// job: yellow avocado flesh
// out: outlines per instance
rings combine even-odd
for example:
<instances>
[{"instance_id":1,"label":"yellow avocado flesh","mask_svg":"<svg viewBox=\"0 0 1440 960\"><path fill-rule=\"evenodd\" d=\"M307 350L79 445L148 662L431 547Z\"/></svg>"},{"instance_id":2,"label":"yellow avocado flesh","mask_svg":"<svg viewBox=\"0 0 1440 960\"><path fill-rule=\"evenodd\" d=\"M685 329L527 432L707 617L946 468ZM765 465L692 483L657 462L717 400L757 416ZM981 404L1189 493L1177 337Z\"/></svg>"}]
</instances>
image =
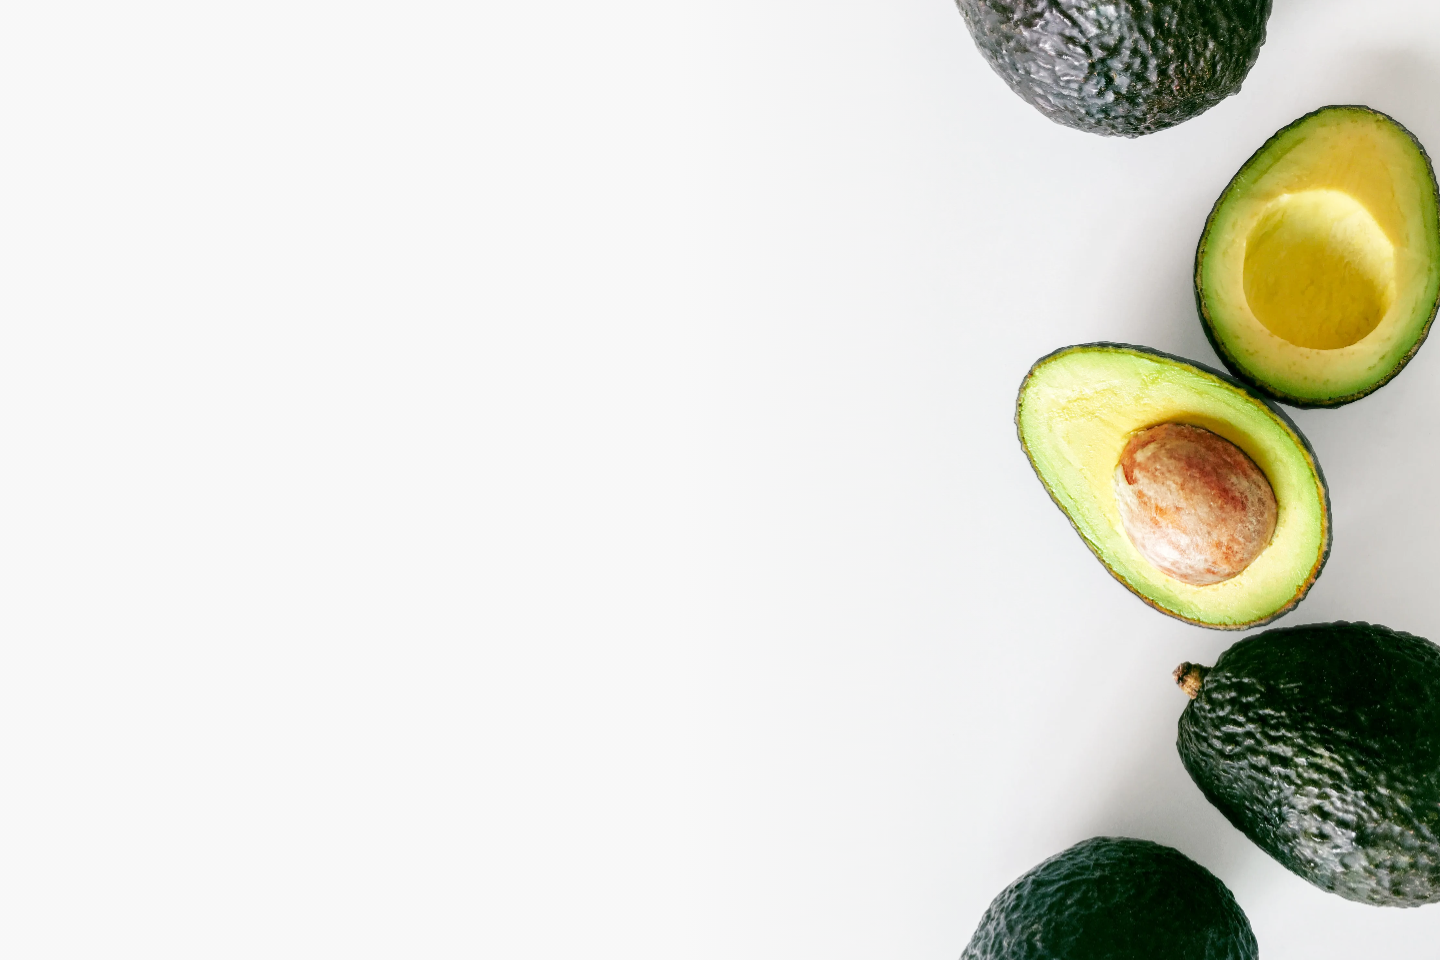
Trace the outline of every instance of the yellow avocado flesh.
<instances>
[{"instance_id":1,"label":"yellow avocado flesh","mask_svg":"<svg viewBox=\"0 0 1440 960\"><path fill-rule=\"evenodd\" d=\"M1330 107L1307 116L1276 134L1238 173L1215 206L1197 253L1197 284L1205 322L1218 350L1234 370L1281 399L1302 404L1328 405L1359 398L1385 382L1407 361L1427 333L1440 293L1440 223L1433 172L1423 151L1405 130L1388 117L1360 107Z\"/></svg>"},{"instance_id":2,"label":"yellow avocado flesh","mask_svg":"<svg viewBox=\"0 0 1440 960\"><path fill-rule=\"evenodd\" d=\"M1301 436L1266 403L1237 385L1191 364L1139 348L1111 345L1086 345L1063 350L1036 363L1021 388L1016 419L1021 441L1038 476L1086 543L1112 574L1145 601L1172 616L1209 627L1242 628L1270 620L1297 604L1318 575L1329 547L1330 521L1324 486L1317 465ZM1168 421L1203 427L1234 443L1262 469L1274 492L1278 508L1275 532L1268 546L1239 575L1216 584L1195 587L1164 574L1141 555L1125 534L1114 492L1114 472L1125 443L1134 432Z\"/></svg>"}]
</instances>

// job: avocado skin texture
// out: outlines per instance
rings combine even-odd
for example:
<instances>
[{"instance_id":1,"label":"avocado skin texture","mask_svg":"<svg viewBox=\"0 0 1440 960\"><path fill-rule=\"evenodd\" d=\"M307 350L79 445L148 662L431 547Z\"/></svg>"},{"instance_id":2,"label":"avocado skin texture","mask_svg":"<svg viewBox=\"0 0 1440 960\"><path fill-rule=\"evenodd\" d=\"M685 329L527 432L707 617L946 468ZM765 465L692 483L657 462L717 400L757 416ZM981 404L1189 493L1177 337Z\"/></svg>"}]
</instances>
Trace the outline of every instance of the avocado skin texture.
<instances>
[{"instance_id":1,"label":"avocado skin texture","mask_svg":"<svg viewBox=\"0 0 1440 960\"><path fill-rule=\"evenodd\" d=\"M1419 906L1440 899L1440 646L1375 624L1338 622L1272 630L1244 639L1222 654L1179 720L1178 750L1185 767L1207 798L1241 831L1288 869L1321 888L1358 902L1388 906Z\"/></svg>"},{"instance_id":2,"label":"avocado skin texture","mask_svg":"<svg viewBox=\"0 0 1440 960\"><path fill-rule=\"evenodd\" d=\"M1223 883L1201 866L1172 848L1143 840L1101 837L1087 840L1038 865L1004 890L989 906L960 960L1253 960L1259 951L1247 918Z\"/></svg>"},{"instance_id":3,"label":"avocado skin texture","mask_svg":"<svg viewBox=\"0 0 1440 960\"><path fill-rule=\"evenodd\" d=\"M1103 5L1082 0L956 0L981 55L1020 97L1056 122L1095 134L1134 137L1168 128L1196 116L1238 91L1263 46L1272 0L1121 0Z\"/></svg>"}]
</instances>

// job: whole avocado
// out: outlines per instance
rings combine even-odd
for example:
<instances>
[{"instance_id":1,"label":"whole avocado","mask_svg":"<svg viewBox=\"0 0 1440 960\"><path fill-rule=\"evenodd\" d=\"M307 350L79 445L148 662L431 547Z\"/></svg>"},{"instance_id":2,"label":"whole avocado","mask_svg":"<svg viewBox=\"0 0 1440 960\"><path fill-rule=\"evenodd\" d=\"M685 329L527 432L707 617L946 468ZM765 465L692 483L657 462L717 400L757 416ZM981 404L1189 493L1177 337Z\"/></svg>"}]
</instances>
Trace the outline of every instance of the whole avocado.
<instances>
[{"instance_id":1,"label":"whole avocado","mask_svg":"<svg viewBox=\"0 0 1440 960\"><path fill-rule=\"evenodd\" d=\"M1357 902L1386 906L1414 906L1440 901L1440 648L1424 639L1376 625L1338 622L1272 630L1242 640L1221 655L1212 669L1182 663L1175 678L1192 698L1179 720L1178 750L1185 767L1207 798L1241 831L1288 869L1321 888Z\"/></svg>"},{"instance_id":2,"label":"whole avocado","mask_svg":"<svg viewBox=\"0 0 1440 960\"><path fill-rule=\"evenodd\" d=\"M960 960L1251 960L1258 958L1258 947L1246 917L1222 881L1173 848L1137 839L1098 837L1083 842L1041 863L1006 888L989 906Z\"/></svg>"},{"instance_id":3,"label":"whole avocado","mask_svg":"<svg viewBox=\"0 0 1440 960\"><path fill-rule=\"evenodd\" d=\"M1056 122L1095 134L1134 137L1164 129L1193 118L1239 90L1263 44L1272 0L1116 0L1104 4L1091 0L956 0L976 44L990 65L1022 99Z\"/></svg>"}]
</instances>

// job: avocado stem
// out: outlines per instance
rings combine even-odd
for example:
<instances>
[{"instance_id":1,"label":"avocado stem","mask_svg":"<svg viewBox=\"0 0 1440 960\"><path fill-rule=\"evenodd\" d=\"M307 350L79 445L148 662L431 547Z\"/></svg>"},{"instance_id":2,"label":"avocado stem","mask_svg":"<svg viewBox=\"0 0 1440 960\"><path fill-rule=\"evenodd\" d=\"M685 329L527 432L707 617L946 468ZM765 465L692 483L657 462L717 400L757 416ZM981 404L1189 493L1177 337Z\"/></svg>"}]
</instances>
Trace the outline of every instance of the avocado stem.
<instances>
[{"instance_id":1,"label":"avocado stem","mask_svg":"<svg viewBox=\"0 0 1440 960\"><path fill-rule=\"evenodd\" d=\"M1199 695L1205 676L1209 673L1210 668L1202 665L1185 662L1177 667L1173 673L1173 677L1180 689L1192 700Z\"/></svg>"}]
</instances>

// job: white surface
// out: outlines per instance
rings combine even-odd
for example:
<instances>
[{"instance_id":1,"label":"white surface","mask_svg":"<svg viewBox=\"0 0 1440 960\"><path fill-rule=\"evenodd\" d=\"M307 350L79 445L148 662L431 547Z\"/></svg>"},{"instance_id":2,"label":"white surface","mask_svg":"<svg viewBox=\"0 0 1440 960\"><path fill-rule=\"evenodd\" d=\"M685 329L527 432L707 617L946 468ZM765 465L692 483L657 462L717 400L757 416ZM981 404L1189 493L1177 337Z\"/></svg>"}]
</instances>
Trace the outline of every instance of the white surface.
<instances>
[{"instance_id":1,"label":"white surface","mask_svg":"<svg viewBox=\"0 0 1440 960\"><path fill-rule=\"evenodd\" d=\"M1134 835L1175 845L1223 877L1251 917L1265 960L1433 955L1440 909L1377 910L1320 893L1270 861L1208 806L1181 767L1172 742L1184 700L1169 678L1180 660L1210 661L1238 637L1187 626L1149 610L1105 574L1042 491L1013 438L1013 396L1030 362L1060 345L1103 339L1140 343L1216 364L1196 319L1190 284L1194 246L1211 203L1239 166L1274 130L1323 103L1364 103L1388 112L1440 149L1440 9L1425 3L1353 3L1277 0L1268 42L1242 93L1191 123L1138 141L1108 140L1054 126L1014 96L983 62L949 2L761 2L569 7L518 43L498 69L515 93L499 110L502 195L496 372L499 540L492 545L502 648L493 671L499 855L491 876L500 952L508 956L956 958L992 896L1039 860L1094 834ZM1286 623L1365 618L1440 639L1435 593L1435 434L1440 421L1440 347L1430 346L1380 394L1339 411L1296 412L1332 482L1336 548L1318 587Z\"/></svg>"},{"instance_id":2,"label":"white surface","mask_svg":"<svg viewBox=\"0 0 1440 960\"><path fill-rule=\"evenodd\" d=\"M1212 363L1188 293L1190 258L1206 210L1236 168L1276 127L1325 102L1368 102L1440 146L1440 11L1415 3L1278 0L1268 44L1242 95L1183 127L1138 141L1108 141L1050 125L987 69L947 0L481 3L34 4L10 14L0 35L0 441L0 954L19 957L955 958L993 894L1040 859L1095 833L1130 834L1175 844L1224 878L1252 918L1265 959L1431 954L1440 910L1379 911L1320 894L1270 862L1207 807L1174 756L1175 662L1211 659L1233 640L1152 613L1105 574L1043 494L1012 437L1012 396L1030 362L1059 345L1104 338L1142 343ZM1393 385L1344 411L1298 413L1333 483L1336 549L1323 579L1289 623L1360 617L1440 638L1433 586L1440 347L1429 346Z\"/></svg>"}]
</instances>

